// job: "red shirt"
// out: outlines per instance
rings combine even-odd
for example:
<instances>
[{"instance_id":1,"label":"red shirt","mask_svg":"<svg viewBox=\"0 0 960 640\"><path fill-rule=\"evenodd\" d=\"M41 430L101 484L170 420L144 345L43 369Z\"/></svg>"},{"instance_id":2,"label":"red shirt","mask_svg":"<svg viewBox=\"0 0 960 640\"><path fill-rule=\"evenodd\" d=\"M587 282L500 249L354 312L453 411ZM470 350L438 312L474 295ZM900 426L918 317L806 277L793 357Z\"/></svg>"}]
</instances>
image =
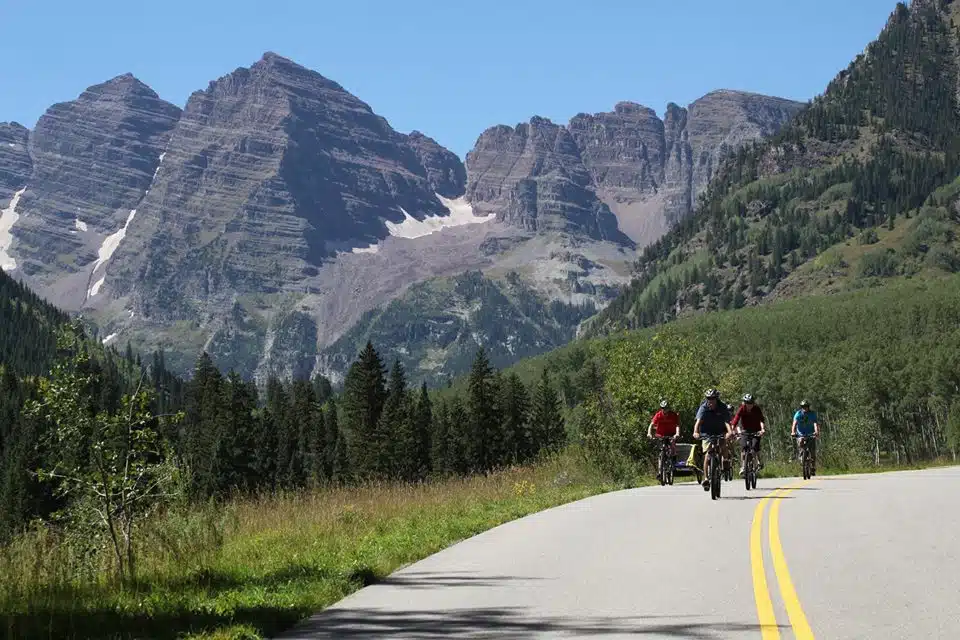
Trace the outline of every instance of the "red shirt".
<instances>
[{"instance_id":1,"label":"red shirt","mask_svg":"<svg viewBox=\"0 0 960 640\"><path fill-rule=\"evenodd\" d=\"M749 411L745 408L745 405L741 404L732 420L731 425L735 427L740 423L744 431L751 432L758 432L761 428L761 422L766 422L761 409L758 405L754 405L753 409Z\"/></svg>"},{"instance_id":2,"label":"red shirt","mask_svg":"<svg viewBox=\"0 0 960 640\"><path fill-rule=\"evenodd\" d=\"M656 436L665 437L673 436L676 432L677 427L679 423L679 417L677 413L673 411L667 411L659 410L654 416L652 420L655 428Z\"/></svg>"}]
</instances>

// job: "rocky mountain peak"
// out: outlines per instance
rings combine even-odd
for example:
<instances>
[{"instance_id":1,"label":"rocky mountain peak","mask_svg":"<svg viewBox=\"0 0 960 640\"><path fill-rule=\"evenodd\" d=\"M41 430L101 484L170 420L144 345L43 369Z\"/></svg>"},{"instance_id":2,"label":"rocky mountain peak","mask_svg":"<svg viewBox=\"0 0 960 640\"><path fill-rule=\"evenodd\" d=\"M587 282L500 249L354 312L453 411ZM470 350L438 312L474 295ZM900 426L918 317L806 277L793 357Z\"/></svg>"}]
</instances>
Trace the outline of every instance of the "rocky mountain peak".
<instances>
[{"instance_id":1,"label":"rocky mountain peak","mask_svg":"<svg viewBox=\"0 0 960 640\"><path fill-rule=\"evenodd\" d=\"M635 102L629 101L620 101L614 105L614 113L621 115L645 115L649 117L656 117L656 113L653 109Z\"/></svg>"},{"instance_id":2,"label":"rocky mountain peak","mask_svg":"<svg viewBox=\"0 0 960 640\"><path fill-rule=\"evenodd\" d=\"M414 129L407 137L409 143L427 174L427 179L431 187L438 194L450 199L458 198L464 194L466 186L466 168L458 156L442 146L433 139Z\"/></svg>"},{"instance_id":3,"label":"rocky mountain peak","mask_svg":"<svg viewBox=\"0 0 960 640\"><path fill-rule=\"evenodd\" d=\"M583 206L593 196L616 215L618 230L642 246L656 240L678 220L691 212L693 203L708 181L723 155L747 141L773 134L804 105L796 102L738 91L722 89L710 92L686 108L668 102L662 121L653 109L632 101L618 101L611 112L576 114L564 128L536 115L527 125L491 127L480 136L474 149L467 154L468 198L483 209L496 213L502 220L528 228L539 228L540 208L556 207L552 197L543 198L529 189L529 179L554 174L593 194L580 201ZM592 238L613 237L594 225ZM553 188L569 194L569 186ZM575 224L570 228L589 228Z\"/></svg>"}]
</instances>

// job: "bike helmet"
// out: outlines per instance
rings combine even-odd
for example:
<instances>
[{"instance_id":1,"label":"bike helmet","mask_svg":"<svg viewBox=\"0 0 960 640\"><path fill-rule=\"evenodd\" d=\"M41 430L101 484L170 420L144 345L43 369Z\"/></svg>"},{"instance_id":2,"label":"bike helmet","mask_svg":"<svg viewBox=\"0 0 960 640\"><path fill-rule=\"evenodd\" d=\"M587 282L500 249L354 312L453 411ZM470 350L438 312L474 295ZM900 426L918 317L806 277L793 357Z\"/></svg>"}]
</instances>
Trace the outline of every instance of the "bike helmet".
<instances>
[{"instance_id":1,"label":"bike helmet","mask_svg":"<svg viewBox=\"0 0 960 640\"><path fill-rule=\"evenodd\" d=\"M666 399L662 399L659 404L660 408L665 409L669 407L669 403Z\"/></svg>"},{"instance_id":2,"label":"bike helmet","mask_svg":"<svg viewBox=\"0 0 960 640\"><path fill-rule=\"evenodd\" d=\"M800 404L800 407L803 408L809 408L810 404L807 400L802 400Z\"/></svg>"},{"instance_id":3,"label":"bike helmet","mask_svg":"<svg viewBox=\"0 0 960 640\"><path fill-rule=\"evenodd\" d=\"M716 389L710 388L705 391L704 396L705 398L709 399L711 398L718 399L720 396L719 392Z\"/></svg>"},{"instance_id":4,"label":"bike helmet","mask_svg":"<svg viewBox=\"0 0 960 640\"><path fill-rule=\"evenodd\" d=\"M751 393L746 393L743 397L742 399L744 403L753 403L754 399L754 398Z\"/></svg>"}]
</instances>

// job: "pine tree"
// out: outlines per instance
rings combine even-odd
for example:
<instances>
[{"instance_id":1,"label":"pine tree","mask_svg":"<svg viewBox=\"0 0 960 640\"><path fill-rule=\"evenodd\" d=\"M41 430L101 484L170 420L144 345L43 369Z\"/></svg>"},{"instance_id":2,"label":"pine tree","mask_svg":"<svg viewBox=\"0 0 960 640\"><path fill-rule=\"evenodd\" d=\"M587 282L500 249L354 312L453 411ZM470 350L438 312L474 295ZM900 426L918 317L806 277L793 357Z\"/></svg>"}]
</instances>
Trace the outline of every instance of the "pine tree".
<instances>
[{"instance_id":1,"label":"pine tree","mask_svg":"<svg viewBox=\"0 0 960 640\"><path fill-rule=\"evenodd\" d=\"M504 439L506 454L505 462L509 464L524 462L532 456L532 449L528 423L529 401L526 389L516 373L511 373L505 378L503 392L502 412Z\"/></svg>"},{"instance_id":2,"label":"pine tree","mask_svg":"<svg viewBox=\"0 0 960 640\"><path fill-rule=\"evenodd\" d=\"M467 474L471 469L469 437L468 413L459 397L455 397L452 401L450 406L447 436L447 458L450 472L458 474Z\"/></svg>"},{"instance_id":3,"label":"pine tree","mask_svg":"<svg viewBox=\"0 0 960 640\"><path fill-rule=\"evenodd\" d=\"M243 381L237 373L230 371L222 387L222 397L220 403L221 413L218 422L217 446L215 454L214 473L219 493L226 493L232 490L249 491L254 489L257 483L256 470L256 443L257 430L254 415L256 404L256 388Z\"/></svg>"},{"instance_id":4,"label":"pine tree","mask_svg":"<svg viewBox=\"0 0 960 640\"><path fill-rule=\"evenodd\" d=\"M411 429L407 387L405 371L398 358L391 369L387 395L380 418L377 438L379 454L376 470L378 475L405 478L409 477L413 453L413 435Z\"/></svg>"},{"instance_id":5,"label":"pine tree","mask_svg":"<svg viewBox=\"0 0 960 640\"><path fill-rule=\"evenodd\" d=\"M215 465L219 433L222 376L220 372L213 364L208 354L204 352L200 357L195 368L193 378L187 386L187 397L185 415L182 428L183 458L189 468L192 492L199 497L215 495L218 488Z\"/></svg>"},{"instance_id":6,"label":"pine tree","mask_svg":"<svg viewBox=\"0 0 960 640\"><path fill-rule=\"evenodd\" d=\"M352 364L346 376L342 398L343 426L349 433L348 439L351 471L355 476L366 477L376 473L383 443L378 441L380 418L386 396L384 381L385 377L385 369L379 355L369 341L357 360Z\"/></svg>"},{"instance_id":7,"label":"pine tree","mask_svg":"<svg viewBox=\"0 0 960 640\"><path fill-rule=\"evenodd\" d=\"M313 381L316 398L318 403L322 405L326 403L329 399L333 397L333 392L332 385L329 379L325 376L317 374Z\"/></svg>"},{"instance_id":8,"label":"pine tree","mask_svg":"<svg viewBox=\"0 0 960 640\"><path fill-rule=\"evenodd\" d=\"M280 451L279 437L286 421L288 400L286 392L280 380L274 376L270 376L267 381L265 406L259 411L259 418L257 426L256 447L257 452L255 465L257 472L259 487L273 489L279 488L279 463L278 456Z\"/></svg>"},{"instance_id":9,"label":"pine tree","mask_svg":"<svg viewBox=\"0 0 960 640\"><path fill-rule=\"evenodd\" d=\"M495 412L495 403L493 371L482 346L476 354L468 381L467 411L468 417L468 442L467 461L470 469L484 471L493 467L492 447L498 421Z\"/></svg>"},{"instance_id":10,"label":"pine tree","mask_svg":"<svg viewBox=\"0 0 960 640\"><path fill-rule=\"evenodd\" d=\"M309 443L310 447L309 456L309 485L315 487L321 485L332 477L332 471L329 463L327 425L326 409L322 406L317 406L314 415L314 423L310 431Z\"/></svg>"},{"instance_id":11,"label":"pine tree","mask_svg":"<svg viewBox=\"0 0 960 640\"><path fill-rule=\"evenodd\" d=\"M541 450L556 450L564 444L565 438L565 431L562 416L560 410L560 402L558 396L551 383L546 369L544 369L534 395L532 414L532 429L534 436L534 446L537 452Z\"/></svg>"},{"instance_id":12,"label":"pine tree","mask_svg":"<svg viewBox=\"0 0 960 640\"><path fill-rule=\"evenodd\" d=\"M325 447L326 467L326 476L336 482L345 482L349 477L350 472L346 441L343 431L339 428L338 407L335 401L332 397L327 403L324 411L326 443Z\"/></svg>"},{"instance_id":13,"label":"pine tree","mask_svg":"<svg viewBox=\"0 0 960 640\"><path fill-rule=\"evenodd\" d=\"M416 478L424 478L431 472L431 432L433 421L433 415L432 406L426 384L422 382L419 397L416 404L416 409L414 413L413 428L415 447L415 457L414 474Z\"/></svg>"},{"instance_id":14,"label":"pine tree","mask_svg":"<svg viewBox=\"0 0 960 640\"><path fill-rule=\"evenodd\" d=\"M285 430L289 455L283 484L288 487L301 487L306 485L310 465L309 454L311 448L312 432L316 427L316 414L317 404L315 400L314 387L306 380L301 379L293 381L291 388L292 404L287 430Z\"/></svg>"},{"instance_id":15,"label":"pine tree","mask_svg":"<svg viewBox=\"0 0 960 640\"><path fill-rule=\"evenodd\" d=\"M432 472L443 474L449 473L452 469L449 453L449 413L446 401L441 401L433 415L430 454Z\"/></svg>"}]
</instances>

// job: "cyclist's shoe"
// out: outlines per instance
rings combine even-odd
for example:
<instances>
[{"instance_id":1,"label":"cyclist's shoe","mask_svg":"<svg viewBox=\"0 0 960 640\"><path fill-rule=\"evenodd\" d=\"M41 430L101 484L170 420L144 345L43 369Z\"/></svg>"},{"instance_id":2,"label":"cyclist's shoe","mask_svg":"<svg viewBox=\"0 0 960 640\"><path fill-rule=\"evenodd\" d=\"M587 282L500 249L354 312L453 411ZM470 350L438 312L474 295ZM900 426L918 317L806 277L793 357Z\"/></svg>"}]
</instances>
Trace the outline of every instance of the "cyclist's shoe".
<instances>
[{"instance_id":1,"label":"cyclist's shoe","mask_svg":"<svg viewBox=\"0 0 960 640\"><path fill-rule=\"evenodd\" d=\"M708 491L710 487L710 483L709 479L704 479L702 483L702 488L703 486L704 491Z\"/></svg>"}]
</instances>

